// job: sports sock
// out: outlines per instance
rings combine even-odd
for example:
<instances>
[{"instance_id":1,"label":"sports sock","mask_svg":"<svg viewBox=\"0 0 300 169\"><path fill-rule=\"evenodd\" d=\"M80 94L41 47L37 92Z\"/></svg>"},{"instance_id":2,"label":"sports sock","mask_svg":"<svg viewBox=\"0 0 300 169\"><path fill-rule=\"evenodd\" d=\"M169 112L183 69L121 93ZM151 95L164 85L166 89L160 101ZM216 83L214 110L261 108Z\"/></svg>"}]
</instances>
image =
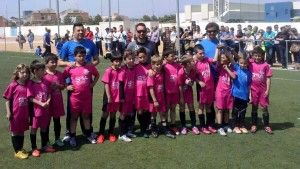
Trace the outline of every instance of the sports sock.
<instances>
[{"instance_id":1,"label":"sports sock","mask_svg":"<svg viewBox=\"0 0 300 169\"><path fill-rule=\"evenodd\" d=\"M182 127L186 127L186 121L185 112L183 111L180 112L180 117L181 125Z\"/></svg>"},{"instance_id":2,"label":"sports sock","mask_svg":"<svg viewBox=\"0 0 300 169\"><path fill-rule=\"evenodd\" d=\"M113 134L114 132L115 125L116 121L116 117L110 117L109 124L109 131L108 132L109 134Z\"/></svg>"},{"instance_id":3,"label":"sports sock","mask_svg":"<svg viewBox=\"0 0 300 169\"><path fill-rule=\"evenodd\" d=\"M196 126L196 115L195 111L190 111L189 113L191 121L191 123L192 127Z\"/></svg>"},{"instance_id":4,"label":"sports sock","mask_svg":"<svg viewBox=\"0 0 300 169\"><path fill-rule=\"evenodd\" d=\"M100 123L99 134L102 134L103 135L105 131L105 128L107 119L103 117L101 117Z\"/></svg>"},{"instance_id":5,"label":"sports sock","mask_svg":"<svg viewBox=\"0 0 300 169\"><path fill-rule=\"evenodd\" d=\"M205 127L205 115L203 114L199 114L198 116L200 123L200 127Z\"/></svg>"},{"instance_id":6,"label":"sports sock","mask_svg":"<svg viewBox=\"0 0 300 169\"><path fill-rule=\"evenodd\" d=\"M30 134L30 137L32 150L37 149L36 140L36 134Z\"/></svg>"}]
</instances>

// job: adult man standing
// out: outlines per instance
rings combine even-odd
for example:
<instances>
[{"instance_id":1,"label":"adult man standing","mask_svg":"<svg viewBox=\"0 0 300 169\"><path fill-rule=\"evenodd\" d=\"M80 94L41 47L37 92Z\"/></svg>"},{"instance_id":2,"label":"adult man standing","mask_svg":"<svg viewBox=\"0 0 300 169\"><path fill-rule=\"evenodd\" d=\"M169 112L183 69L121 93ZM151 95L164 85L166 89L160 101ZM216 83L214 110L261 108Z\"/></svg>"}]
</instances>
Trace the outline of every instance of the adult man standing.
<instances>
[{"instance_id":1,"label":"adult man standing","mask_svg":"<svg viewBox=\"0 0 300 169\"><path fill-rule=\"evenodd\" d=\"M273 51L274 39L276 35L275 36L275 32L272 31L272 27L270 26L269 25L266 29L266 31L263 36L264 40L265 40L266 54L266 59L267 63L271 65L272 67L273 63Z\"/></svg>"},{"instance_id":2,"label":"adult man standing","mask_svg":"<svg viewBox=\"0 0 300 169\"><path fill-rule=\"evenodd\" d=\"M153 32L152 32L150 40L155 43L155 53L158 54L159 54L158 48L160 44L160 35L159 31L158 26L154 26L153 28Z\"/></svg>"},{"instance_id":3,"label":"adult man standing","mask_svg":"<svg viewBox=\"0 0 300 169\"><path fill-rule=\"evenodd\" d=\"M33 47L34 35L31 30L31 29L28 30L27 39L31 50L32 48L33 50Z\"/></svg>"},{"instance_id":4,"label":"adult man standing","mask_svg":"<svg viewBox=\"0 0 300 169\"><path fill-rule=\"evenodd\" d=\"M74 49L78 46L83 46L86 50L86 55L85 60L87 64L92 64L96 66L99 62L99 56L97 48L95 44L90 40L85 38L84 27L82 23L77 23L73 25L73 39L67 42L63 45L59 55L58 65L63 67L68 66L72 67L75 63ZM64 141L69 141L70 137L69 135L70 123L70 113L69 102L67 104L67 108L66 129L66 136L64 137ZM86 133L83 123L82 118L80 118L80 120L81 128L84 134ZM92 115L91 113L90 119L91 125L92 123ZM71 84L70 80L66 82ZM70 93L67 95L70 96ZM67 100L69 101L69 97L68 98Z\"/></svg>"},{"instance_id":5,"label":"adult man standing","mask_svg":"<svg viewBox=\"0 0 300 169\"><path fill-rule=\"evenodd\" d=\"M47 54L51 53L51 36L50 34L51 30L47 28L45 28L46 32L43 37L43 46L45 49L44 54L43 52L42 57L46 56Z\"/></svg>"},{"instance_id":6,"label":"adult man standing","mask_svg":"<svg viewBox=\"0 0 300 169\"><path fill-rule=\"evenodd\" d=\"M102 56L103 56L102 41L103 40L102 33L100 32L98 27L96 27L95 30L96 30L95 35L95 42L96 46L98 49L98 53Z\"/></svg>"},{"instance_id":7,"label":"adult man standing","mask_svg":"<svg viewBox=\"0 0 300 169\"><path fill-rule=\"evenodd\" d=\"M136 36L136 40L128 44L127 49L129 49L133 51L137 51L140 47L144 47L146 49L147 55L148 57L147 62L150 63L150 59L155 53L155 44L149 40L147 38L147 32L146 27L144 23L139 23L135 26Z\"/></svg>"}]
</instances>

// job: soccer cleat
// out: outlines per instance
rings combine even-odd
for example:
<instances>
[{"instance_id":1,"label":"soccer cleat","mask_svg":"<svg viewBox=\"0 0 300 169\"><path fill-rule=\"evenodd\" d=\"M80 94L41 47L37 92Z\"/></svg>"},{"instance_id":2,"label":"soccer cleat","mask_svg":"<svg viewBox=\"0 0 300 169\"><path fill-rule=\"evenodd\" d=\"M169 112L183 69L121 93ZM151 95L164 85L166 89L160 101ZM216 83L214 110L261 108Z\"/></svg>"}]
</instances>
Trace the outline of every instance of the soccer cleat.
<instances>
[{"instance_id":1,"label":"soccer cleat","mask_svg":"<svg viewBox=\"0 0 300 169\"><path fill-rule=\"evenodd\" d=\"M211 134L211 133L207 128L203 127L199 130L204 134Z\"/></svg>"},{"instance_id":2,"label":"soccer cleat","mask_svg":"<svg viewBox=\"0 0 300 169\"><path fill-rule=\"evenodd\" d=\"M178 127L171 127L171 131L176 135L179 135L180 133L178 129L176 128Z\"/></svg>"},{"instance_id":3,"label":"soccer cleat","mask_svg":"<svg viewBox=\"0 0 300 169\"><path fill-rule=\"evenodd\" d=\"M65 135L63 139L61 140L64 142L69 142L71 138L69 135Z\"/></svg>"},{"instance_id":4,"label":"soccer cleat","mask_svg":"<svg viewBox=\"0 0 300 169\"><path fill-rule=\"evenodd\" d=\"M216 131L222 136L227 136L227 135L223 128L220 128Z\"/></svg>"},{"instance_id":5,"label":"soccer cleat","mask_svg":"<svg viewBox=\"0 0 300 169\"><path fill-rule=\"evenodd\" d=\"M75 137L71 137L69 143L71 147L76 147L77 145L76 138Z\"/></svg>"},{"instance_id":6,"label":"soccer cleat","mask_svg":"<svg viewBox=\"0 0 300 169\"><path fill-rule=\"evenodd\" d=\"M264 128L267 133L269 134L273 134L273 132L271 128L271 127L268 126Z\"/></svg>"},{"instance_id":7,"label":"soccer cleat","mask_svg":"<svg viewBox=\"0 0 300 169\"><path fill-rule=\"evenodd\" d=\"M186 135L188 132L186 127L183 127L181 131L182 136L183 135Z\"/></svg>"},{"instance_id":8,"label":"soccer cleat","mask_svg":"<svg viewBox=\"0 0 300 169\"><path fill-rule=\"evenodd\" d=\"M27 159L28 158L28 154L22 150L23 151L17 151L19 152L15 153L15 157L19 159Z\"/></svg>"},{"instance_id":9,"label":"soccer cleat","mask_svg":"<svg viewBox=\"0 0 300 169\"><path fill-rule=\"evenodd\" d=\"M104 143L105 139L104 135L100 134L97 139L97 144L101 144Z\"/></svg>"},{"instance_id":10,"label":"soccer cleat","mask_svg":"<svg viewBox=\"0 0 300 169\"><path fill-rule=\"evenodd\" d=\"M252 132L250 133L255 133L257 131L257 127L254 125L252 125L250 131Z\"/></svg>"},{"instance_id":11,"label":"soccer cleat","mask_svg":"<svg viewBox=\"0 0 300 169\"><path fill-rule=\"evenodd\" d=\"M248 132L248 131L245 127L241 127L243 128L240 128L240 130L242 133L247 134Z\"/></svg>"},{"instance_id":12,"label":"soccer cleat","mask_svg":"<svg viewBox=\"0 0 300 169\"><path fill-rule=\"evenodd\" d=\"M48 145L44 147L43 146L42 150L47 153L52 153L57 151L51 146L48 146Z\"/></svg>"},{"instance_id":13,"label":"soccer cleat","mask_svg":"<svg viewBox=\"0 0 300 169\"><path fill-rule=\"evenodd\" d=\"M209 125L208 130L212 133L216 133L218 131L216 129L210 126Z\"/></svg>"},{"instance_id":14,"label":"soccer cleat","mask_svg":"<svg viewBox=\"0 0 300 169\"><path fill-rule=\"evenodd\" d=\"M87 137L87 140L92 144L96 144L97 142L95 138L91 135L92 136Z\"/></svg>"},{"instance_id":15,"label":"soccer cleat","mask_svg":"<svg viewBox=\"0 0 300 169\"><path fill-rule=\"evenodd\" d=\"M36 149L32 151L32 156L35 157L40 157L40 150Z\"/></svg>"},{"instance_id":16,"label":"soccer cleat","mask_svg":"<svg viewBox=\"0 0 300 169\"><path fill-rule=\"evenodd\" d=\"M61 139L57 139L55 142L56 145L60 147L63 147L64 145L63 141Z\"/></svg>"},{"instance_id":17,"label":"soccer cleat","mask_svg":"<svg viewBox=\"0 0 300 169\"><path fill-rule=\"evenodd\" d=\"M174 139L177 137L169 130L167 130L165 134L166 137Z\"/></svg>"},{"instance_id":18,"label":"soccer cleat","mask_svg":"<svg viewBox=\"0 0 300 169\"><path fill-rule=\"evenodd\" d=\"M117 139L115 135L111 134L109 136L109 141L111 142L115 142Z\"/></svg>"},{"instance_id":19,"label":"soccer cleat","mask_svg":"<svg viewBox=\"0 0 300 169\"><path fill-rule=\"evenodd\" d=\"M200 133L199 129L195 126L193 127L192 128L192 133L195 135L199 135Z\"/></svg>"},{"instance_id":20,"label":"soccer cleat","mask_svg":"<svg viewBox=\"0 0 300 169\"><path fill-rule=\"evenodd\" d=\"M239 127L235 127L233 130L233 132L237 134L241 134L242 132Z\"/></svg>"},{"instance_id":21,"label":"soccer cleat","mask_svg":"<svg viewBox=\"0 0 300 169\"><path fill-rule=\"evenodd\" d=\"M127 137L132 138L136 138L137 137L132 131L128 131L126 135Z\"/></svg>"},{"instance_id":22,"label":"soccer cleat","mask_svg":"<svg viewBox=\"0 0 300 169\"><path fill-rule=\"evenodd\" d=\"M123 136L119 136L119 140L126 142L132 142L132 139L131 139L125 135L121 135Z\"/></svg>"},{"instance_id":23,"label":"soccer cleat","mask_svg":"<svg viewBox=\"0 0 300 169\"><path fill-rule=\"evenodd\" d=\"M157 138L158 138L158 132L155 130L154 129L151 133L152 137Z\"/></svg>"},{"instance_id":24,"label":"soccer cleat","mask_svg":"<svg viewBox=\"0 0 300 169\"><path fill-rule=\"evenodd\" d=\"M234 132L233 131L230 126L229 127L228 125L224 127L225 132L230 133Z\"/></svg>"}]
</instances>

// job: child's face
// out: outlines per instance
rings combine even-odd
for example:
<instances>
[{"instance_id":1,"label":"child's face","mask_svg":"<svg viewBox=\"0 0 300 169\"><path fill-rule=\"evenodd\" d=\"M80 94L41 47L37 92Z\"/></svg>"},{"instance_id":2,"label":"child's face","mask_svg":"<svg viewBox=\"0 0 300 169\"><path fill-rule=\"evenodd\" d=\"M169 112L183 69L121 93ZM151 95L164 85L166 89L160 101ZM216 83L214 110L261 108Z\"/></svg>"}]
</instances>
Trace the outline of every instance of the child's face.
<instances>
[{"instance_id":1,"label":"child's face","mask_svg":"<svg viewBox=\"0 0 300 169\"><path fill-rule=\"evenodd\" d=\"M176 58L174 54L170 54L165 58L168 64L169 63L173 63L174 62Z\"/></svg>"},{"instance_id":2,"label":"child's face","mask_svg":"<svg viewBox=\"0 0 300 169\"><path fill-rule=\"evenodd\" d=\"M80 65L84 64L85 60L85 54L79 53L75 56L75 58L76 62L80 64Z\"/></svg>"},{"instance_id":3,"label":"child's face","mask_svg":"<svg viewBox=\"0 0 300 169\"><path fill-rule=\"evenodd\" d=\"M202 60L204 57L204 51L202 50L197 50L196 56L198 60Z\"/></svg>"},{"instance_id":4,"label":"child's face","mask_svg":"<svg viewBox=\"0 0 300 169\"><path fill-rule=\"evenodd\" d=\"M139 53L138 55L138 59L139 63L146 63L147 59L147 55L144 53Z\"/></svg>"},{"instance_id":5,"label":"child's face","mask_svg":"<svg viewBox=\"0 0 300 169\"><path fill-rule=\"evenodd\" d=\"M185 66L186 69L194 69L195 67L195 63L193 59L191 59L190 62L188 62Z\"/></svg>"},{"instance_id":6,"label":"child's face","mask_svg":"<svg viewBox=\"0 0 300 169\"><path fill-rule=\"evenodd\" d=\"M247 69L248 67L248 61L244 59L239 59L239 66L243 69Z\"/></svg>"},{"instance_id":7,"label":"child's face","mask_svg":"<svg viewBox=\"0 0 300 169\"><path fill-rule=\"evenodd\" d=\"M221 54L220 61L221 64L228 64L228 60L225 54Z\"/></svg>"},{"instance_id":8,"label":"child's face","mask_svg":"<svg viewBox=\"0 0 300 169\"><path fill-rule=\"evenodd\" d=\"M55 70L57 66L57 62L53 60L50 60L46 65L47 68L51 70Z\"/></svg>"},{"instance_id":9,"label":"child's face","mask_svg":"<svg viewBox=\"0 0 300 169\"><path fill-rule=\"evenodd\" d=\"M18 75L19 80L24 82L26 80L29 78L29 74L31 74L25 69L23 69L19 71L17 77Z\"/></svg>"},{"instance_id":10,"label":"child's face","mask_svg":"<svg viewBox=\"0 0 300 169\"><path fill-rule=\"evenodd\" d=\"M259 53L255 53L253 54L254 60L256 63L259 63L263 61L263 55Z\"/></svg>"},{"instance_id":11,"label":"child's face","mask_svg":"<svg viewBox=\"0 0 300 169\"><path fill-rule=\"evenodd\" d=\"M132 68L134 65L134 58L131 54L129 57L128 55L125 59L125 64L128 66L126 67Z\"/></svg>"},{"instance_id":12,"label":"child's face","mask_svg":"<svg viewBox=\"0 0 300 169\"><path fill-rule=\"evenodd\" d=\"M119 69L121 66L122 61L117 59L118 60L113 60L112 65L114 67L117 69Z\"/></svg>"},{"instance_id":13,"label":"child's face","mask_svg":"<svg viewBox=\"0 0 300 169\"><path fill-rule=\"evenodd\" d=\"M158 62L154 64L152 64L152 69L156 72L160 72L162 67L162 62Z\"/></svg>"},{"instance_id":14,"label":"child's face","mask_svg":"<svg viewBox=\"0 0 300 169\"><path fill-rule=\"evenodd\" d=\"M34 75L37 79L41 79L44 75L45 73L45 69L36 69L38 70L34 70Z\"/></svg>"}]
</instances>

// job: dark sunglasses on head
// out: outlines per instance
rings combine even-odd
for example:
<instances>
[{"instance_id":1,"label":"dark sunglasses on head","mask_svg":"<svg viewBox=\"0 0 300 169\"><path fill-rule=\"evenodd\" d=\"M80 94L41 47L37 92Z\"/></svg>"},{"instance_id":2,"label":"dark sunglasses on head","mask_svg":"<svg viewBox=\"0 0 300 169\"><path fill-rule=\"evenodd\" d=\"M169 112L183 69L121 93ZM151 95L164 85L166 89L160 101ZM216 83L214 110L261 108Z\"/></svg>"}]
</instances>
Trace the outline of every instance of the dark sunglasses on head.
<instances>
[{"instance_id":1,"label":"dark sunglasses on head","mask_svg":"<svg viewBox=\"0 0 300 169\"><path fill-rule=\"evenodd\" d=\"M143 30L137 30L137 33L145 33L147 31Z\"/></svg>"}]
</instances>

